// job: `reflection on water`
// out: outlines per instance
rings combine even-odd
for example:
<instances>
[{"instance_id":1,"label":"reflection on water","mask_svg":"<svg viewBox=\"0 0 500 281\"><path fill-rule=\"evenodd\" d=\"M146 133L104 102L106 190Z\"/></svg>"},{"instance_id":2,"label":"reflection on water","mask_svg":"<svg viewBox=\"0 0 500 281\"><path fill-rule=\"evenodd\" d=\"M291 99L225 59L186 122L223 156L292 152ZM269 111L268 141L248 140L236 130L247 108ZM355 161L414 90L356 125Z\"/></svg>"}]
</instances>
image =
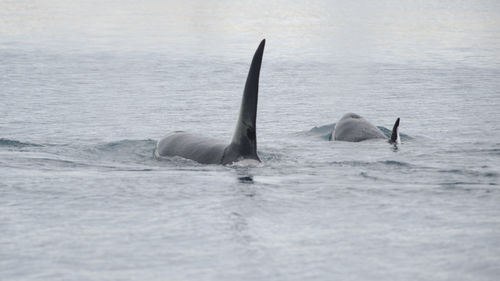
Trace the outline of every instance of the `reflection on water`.
<instances>
[{"instance_id":1,"label":"reflection on water","mask_svg":"<svg viewBox=\"0 0 500 281\"><path fill-rule=\"evenodd\" d=\"M500 26L500 1L398 1L394 0L372 1L309 1L306 5L299 1L199 1L195 0L185 1L70 1L53 0L39 1L0 1L0 43L35 43L39 46L56 50L88 51L89 49L123 51L151 50L175 54L187 53L216 54L246 54L246 46L263 38L268 38L270 44L265 56L293 58L298 56L321 61L325 59L386 62L431 61L437 58L483 64L492 59L500 60L500 52L494 46L499 46L498 26Z\"/></svg>"},{"instance_id":2,"label":"reflection on water","mask_svg":"<svg viewBox=\"0 0 500 281\"><path fill-rule=\"evenodd\" d=\"M238 178L239 182L244 183L248 183L252 184L253 182L253 177L251 176L242 176L244 177L240 177Z\"/></svg>"}]
</instances>

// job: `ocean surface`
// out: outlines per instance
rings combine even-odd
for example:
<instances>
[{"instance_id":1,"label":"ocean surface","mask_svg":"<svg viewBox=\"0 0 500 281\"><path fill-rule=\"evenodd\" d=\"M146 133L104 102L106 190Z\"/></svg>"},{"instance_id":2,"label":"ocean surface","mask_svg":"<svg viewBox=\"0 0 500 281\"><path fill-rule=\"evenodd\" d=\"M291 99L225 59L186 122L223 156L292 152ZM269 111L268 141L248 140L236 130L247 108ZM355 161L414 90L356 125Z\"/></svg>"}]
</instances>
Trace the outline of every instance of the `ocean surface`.
<instances>
[{"instance_id":1,"label":"ocean surface","mask_svg":"<svg viewBox=\"0 0 500 281\"><path fill-rule=\"evenodd\" d=\"M0 280L479 280L499 280L500 269L500 1L408 1L392 0L370 1L154 1L56 1L0 0ZM267 41L261 73L257 125L258 152L263 163L256 165L239 164L228 166L204 165L180 158L155 159L153 152L157 141L171 131L183 130L229 142L237 120L241 96L252 55L263 37ZM400 116L403 141L397 147L379 139L357 143L328 141L329 130L347 112L356 112L377 126L389 129Z\"/></svg>"}]
</instances>

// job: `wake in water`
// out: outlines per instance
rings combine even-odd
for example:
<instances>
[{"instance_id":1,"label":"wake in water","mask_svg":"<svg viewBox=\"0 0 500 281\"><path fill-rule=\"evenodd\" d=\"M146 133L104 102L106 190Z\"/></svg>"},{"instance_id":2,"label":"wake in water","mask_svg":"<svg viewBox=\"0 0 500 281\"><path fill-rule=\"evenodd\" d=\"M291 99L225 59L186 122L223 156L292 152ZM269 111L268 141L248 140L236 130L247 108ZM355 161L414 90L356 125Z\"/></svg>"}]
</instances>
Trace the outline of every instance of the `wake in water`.
<instances>
[{"instance_id":1,"label":"wake in water","mask_svg":"<svg viewBox=\"0 0 500 281\"><path fill-rule=\"evenodd\" d=\"M131 140L127 139L105 143L91 144L77 144L73 143L61 144L40 144L10 139L2 138L0 141L0 166L22 169L62 170L85 169L138 171L148 171L165 167L181 169L203 168L204 165L199 164L191 160L178 157L156 157L154 153L156 141L151 139L139 140ZM241 167L260 167L256 161L248 161L244 160L235 163L229 166L234 168ZM277 154L271 153L263 152L263 161L277 161Z\"/></svg>"},{"instance_id":2,"label":"wake in water","mask_svg":"<svg viewBox=\"0 0 500 281\"><path fill-rule=\"evenodd\" d=\"M296 141L305 141L305 146L312 147L305 155L300 149L291 148L271 149L264 148L260 152L262 163L251 161L241 161L220 169L225 170L229 169L241 174L243 178L247 176L247 169L257 169L267 174L284 170L302 172L311 169L329 169L333 171L349 167L360 171L360 176L367 179L404 184L407 180L404 175L411 175L416 183L431 184L438 182L448 187L452 185L477 184L497 185L499 173L475 168L455 168L443 169L443 166L416 160L428 158L427 154L435 156L442 154L447 158L463 151L455 150L435 150L433 144L417 143L409 142L410 146L428 146L429 152L416 156L406 154L388 158L382 152L382 158L376 156L375 143L356 144L357 149L353 151L351 143L336 146L303 140ZM149 139L141 140L122 140L105 143L91 144L41 144L18 140L2 138L0 142L0 166L24 170L69 171L95 170L100 171L149 171L162 169L212 171L214 165L204 165L179 157L154 157L153 152L157 141ZM329 124L300 133L300 135L313 136L327 141L336 124ZM487 155L498 154L498 148L486 149L466 150L470 157L480 157ZM407 141L413 138L401 133L402 139ZM391 131L383 127L378 127L387 135ZM484 169L489 169L485 162Z\"/></svg>"},{"instance_id":3,"label":"wake in water","mask_svg":"<svg viewBox=\"0 0 500 281\"><path fill-rule=\"evenodd\" d=\"M16 141L18 140L13 140L2 138L0 138L0 147L10 147L14 148L31 147L39 147L43 146L43 145L26 142Z\"/></svg>"},{"instance_id":4,"label":"wake in water","mask_svg":"<svg viewBox=\"0 0 500 281\"><path fill-rule=\"evenodd\" d=\"M36 168L45 170L76 169L74 168L91 169L150 169L152 168L143 166L159 166L152 160L151 153L155 142L152 140L124 140L100 144L90 145L80 145L72 143L64 144L41 144L2 138L0 141L0 152L2 156L0 160L2 165L13 168L25 169Z\"/></svg>"}]
</instances>

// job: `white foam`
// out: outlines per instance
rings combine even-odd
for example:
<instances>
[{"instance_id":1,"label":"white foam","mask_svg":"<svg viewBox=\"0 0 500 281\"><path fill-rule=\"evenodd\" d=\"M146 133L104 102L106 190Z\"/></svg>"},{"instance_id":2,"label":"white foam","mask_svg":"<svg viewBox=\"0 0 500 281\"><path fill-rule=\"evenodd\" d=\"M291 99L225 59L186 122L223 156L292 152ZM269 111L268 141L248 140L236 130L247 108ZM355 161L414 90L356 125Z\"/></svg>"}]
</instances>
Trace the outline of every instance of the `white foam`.
<instances>
[{"instance_id":1,"label":"white foam","mask_svg":"<svg viewBox=\"0 0 500 281\"><path fill-rule=\"evenodd\" d=\"M261 164L262 163L254 159L242 159L232 163L231 166L242 167L246 167L250 166L252 167L256 166L260 166Z\"/></svg>"}]
</instances>

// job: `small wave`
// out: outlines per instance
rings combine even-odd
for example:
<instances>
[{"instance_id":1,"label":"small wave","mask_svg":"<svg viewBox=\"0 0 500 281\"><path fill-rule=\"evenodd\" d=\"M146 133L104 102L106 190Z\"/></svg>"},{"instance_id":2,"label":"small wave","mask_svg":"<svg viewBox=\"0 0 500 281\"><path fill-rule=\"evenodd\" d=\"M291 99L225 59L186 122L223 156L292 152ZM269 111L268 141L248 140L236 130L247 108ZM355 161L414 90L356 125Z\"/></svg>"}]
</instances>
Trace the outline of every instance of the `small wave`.
<instances>
[{"instance_id":1,"label":"small wave","mask_svg":"<svg viewBox=\"0 0 500 281\"><path fill-rule=\"evenodd\" d=\"M336 123L331 123L333 124L329 124L318 127L313 128L308 131L300 133L301 134L308 136L315 136L326 140L330 140L332 133L335 129Z\"/></svg>"},{"instance_id":2,"label":"small wave","mask_svg":"<svg viewBox=\"0 0 500 281\"><path fill-rule=\"evenodd\" d=\"M442 187L449 190L461 190L469 192L472 191L481 191L489 193L496 189L497 184L495 183L483 183L479 182L461 181L456 181L452 182L445 182L438 184Z\"/></svg>"},{"instance_id":3,"label":"small wave","mask_svg":"<svg viewBox=\"0 0 500 281\"><path fill-rule=\"evenodd\" d=\"M360 175L365 178L377 181L381 179L379 178L374 176L368 175L369 174L365 172L361 172Z\"/></svg>"},{"instance_id":4,"label":"small wave","mask_svg":"<svg viewBox=\"0 0 500 281\"><path fill-rule=\"evenodd\" d=\"M258 151L259 156L263 163L264 162L277 162L281 161L284 157L284 155L279 153L274 152L262 151Z\"/></svg>"},{"instance_id":5,"label":"small wave","mask_svg":"<svg viewBox=\"0 0 500 281\"><path fill-rule=\"evenodd\" d=\"M496 155L500 155L500 149L494 148L496 149L491 149L487 150L487 152L491 152L491 153Z\"/></svg>"},{"instance_id":6,"label":"small wave","mask_svg":"<svg viewBox=\"0 0 500 281\"><path fill-rule=\"evenodd\" d=\"M389 166L408 167L410 167L414 166L408 163L399 161L391 160L387 160L386 161L382 161L378 162Z\"/></svg>"},{"instance_id":7,"label":"small wave","mask_svg":"<svg viewBox=\"0 0 500 281\"><path fill-rule=\"evenodd\" d=\"M124 140L116 141L97 145L96 147L98 150L107 151L115 151L132 148L143 147L154 148L156 144L156 141L151 139L141 140L132 140L126 139Z\"/></svg>"},{"instance_id":8,"label":"small wave","mask_svg":"<svg viewBox=\"0 0 500 281\"><path fill-rule=\"evenodd\" d=\"M42 147L43 145L26 142L22 142L20 141L2 138L0 138L0 146L9 147Z\"/></svg>"},{"instance_id":9,"label":"small wave","mask_svg":"<svg viewBox=\"0 0 500 281\"><path fill-rule=\"evenodd\" d=\"M110 167L114 168L123 167L123 165L147 165L153 161L153 157L152 153L154 150L156 142L150 139L142 140L132 140L126 139L110 142L94 144L81 146L77 145L73 145L69 148L59 150L53 153L59 157L74 159L79 163L87 163L91 166L100 167Z\"/></svg>"},{"instance_id":10,"label":"small wave","mask_svg":"<svg viewBox=\"0 0 500 281\"><path fill-rule=\"evenodd\" d=\"M156 142L157 141L149 139L143 140L130 140L126 139L123 140L106 143L95 145L91 147L86 150L90 157L97 157L102 158L106 160L119 161L142 161L153 158L152 154L155 148Z\"/></svg>"},{"instance_id":11,"label":"small wave","mask_svg":"<svg viewBox=\"0 0 500 281\"><path fill-rule=\"evenodd\" d=\"M51 158L43 157L35 157L33 158L28 158L30 162L31 165L36 164L36 166L40 169L53 169L54 167L63 168L86 168L94 166L92 165L74 160L64 159ZM114 168L112 167L105 167L108 168Z\"/></svg>"},{"instance_id":12,"label":"small wave","mask_svg":"<svg viewBox=\"0 0 500 281\"><path fill-rule=\"evenodd\" d=\"M456 181L454 182L444 182L439 184L442 186L447 186L452 187L458 185L480 185L483 183L475 182L460 181Z\"/></svg>"},{"instance_id":13,"label":"small wave","mask_svg":"<svg viewBox=\"0 0 500 281\"><path fill-rule=\"evenodd\" d=\"M407 168L413 167L413 165L409 163L400 161L390 160L385 160L383 161L370 162L358 161L337 161L329 162L330 164L335 165L346 166L361 167L372 166L381 164L384 166L409 167Z\"/></svg>"},{"instance_id":14,"label":"small wave","mask_svg":"<svg viewBox=\"0 0 500 281\"><path fill-rule=\"evenodd\" d=\"M476 154L495 155L500 155L500 148L489 148L485 149L479 148L474 148L472 149L454 149L445 151L444 153L451 154L461 153Z\"/></svg>"},{"instance_id":15,"label":"small wave","mask_svg":"<svg viewBox=\"0 0 500 281\"><path fill-rule=\"evenodd\" d=\"M439 170L440 173L457 174L455 175L469 176L482 177L491 178L495 178L499 177L499 174L495 172L482 172L470 170L462 169L450 169L448 170Z\"/></svg>"}]
</instances>

